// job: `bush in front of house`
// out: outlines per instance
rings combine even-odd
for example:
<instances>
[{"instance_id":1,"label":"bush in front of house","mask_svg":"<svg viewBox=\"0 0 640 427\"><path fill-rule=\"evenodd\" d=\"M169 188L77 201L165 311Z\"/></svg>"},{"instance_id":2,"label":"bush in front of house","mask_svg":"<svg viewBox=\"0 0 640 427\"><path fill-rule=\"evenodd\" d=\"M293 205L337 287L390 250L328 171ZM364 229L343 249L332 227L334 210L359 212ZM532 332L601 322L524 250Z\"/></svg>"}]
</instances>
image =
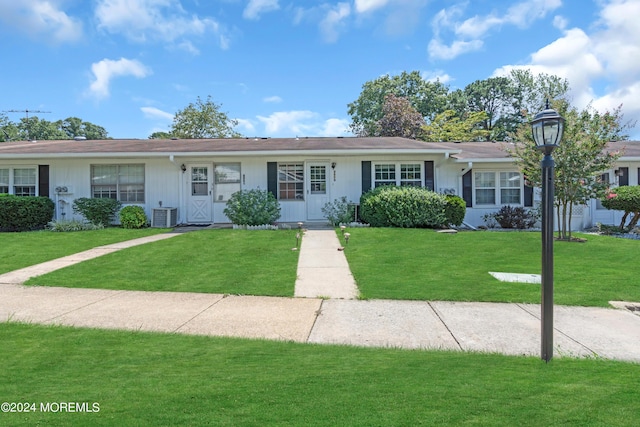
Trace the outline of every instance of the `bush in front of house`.
<instances>
[{"instance_id":1,"label":"bush in front of house","mask_svg":"<svg viewBox=\"0 0 640 427\"><path fill-rule=\"evenodd\" d=\"M505 205L497 212L486 215L485 222L489 217L499 224L502 229L525 229L532 228L536 223L538 218L535 212L531 210L528 210L522 207L513 207L509 205Z\"/></svg>"},{"instance_id":2,"label":"bush in front of house","mask_svg":"<svg viewBox=\"0 0 640 427\"><path fill-rule=\"evenodd\" d=\"M97 230L105 228L101 223L97 225L84 221L73 219L72 220L52 221L47 224L47 230L54 232L69 232L80 231Z\"/></svg>"},{"instance_id":3,"label":"bush in front of house","mask_svg":"<svg viewBox=\"0 0 640 427\"><path fill-rule=\"evenodd\" d=\"M404 186L406 187L384 186L370 190L361 196L360 203L360 218L374 227L391 227L414 228L439 227L447 224L447 218L445 214L446 201L445 196L420 187Z\"/></svg>"},{"instance_id":4,"label":"bush in front of house","mask_svg":"<svg viewBox=\"0 0 640 427\"><path fill-rule=\"evenodd\" d=\"M119 216L120 222L122 227L126 229L138 229L147 227L149 225L149 221L143 208L139 206L134 205L126 206L119 211Z\"/></svg>"},{"instance_id":5,"label":"bush in front of house","mask_svg":"<svg viewBox=\"0 0 640 427\"><path fill-rule=\"evenodd\" d=\"M86 220L95 225L100 224L104 226L110 225L121 206L121 202L110 198L79 198L74 200L72 207L74 213L82 215Z\"/></svg>"},{"instance_id":6,"label":"bush in front of house","mask_svg":"<svg viewBox=\"0 0 640 427\"><path fill-rule=\"evenodd\" d=\"M54 213L54 203L50 198L42 196L18 196L3 194L0 197L0 231L27 231L43 229L52 218Z\"/></svg>"},{"instance_id":7,"label":"bush in front of house","mask_svg":"<svg viewBox=\"0 0 640 427\"><path fill-rule=\"evenodd\" d=\"M346 196L342 196L342 197L331 202L327 202L321 209L322 213L324 214L331 225L336 226L343 224L347 224L355 221L355 206L348 201Z\"/></svg>"},{"instance_id":8,"label":"bush in front of house","mask_svg":"<svg viewBox=\"0 0 640 427\"><path fill-rule=\"evenodd\" d=\"M445 195L445 199L446 203L445 208L445 212L446 220L448 225L459 226L463 223L466 213L466 202L461 197L454 195Z\"/></svg>"},{"instance_id":9,"label":"bush in front of house","mask_svg":"<svg viewBox=\"0 0 640 427\"><path fill-rule=\"evenodd\" d=\"M279 202L271 192L265 190L255 189L250 190L242 190L235 193L230 197L223 212L230 219L233 224L254 226L259 225L272 224L280 218L281 214L281 208Z\"/></svg>"},{"instance_id":10,"label":"bush in front of house","mask_svg":"<svg viewBox=\"0 0 640 427\"><path fill-rule=\"evenodd\" d=\"M640 218L640 186L621 186L607 191L605 198L601 200L603 207L613 210L620 210L625 212L622 218L618 230L623 231L626 229L631 230L637 225ZM633 216L630 220L629 224L625 227L625 223L631 213Z\"/></svg>"}]
</instances>

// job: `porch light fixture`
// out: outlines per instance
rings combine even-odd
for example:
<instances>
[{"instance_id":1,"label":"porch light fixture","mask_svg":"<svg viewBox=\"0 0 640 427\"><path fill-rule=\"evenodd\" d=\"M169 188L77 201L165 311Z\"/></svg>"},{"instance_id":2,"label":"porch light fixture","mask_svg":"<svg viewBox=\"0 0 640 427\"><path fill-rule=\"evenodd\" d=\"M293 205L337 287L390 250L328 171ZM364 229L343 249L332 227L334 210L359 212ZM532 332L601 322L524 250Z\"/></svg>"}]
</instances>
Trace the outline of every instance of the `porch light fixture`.
<instances>
[{"instance_id":1,"label":"porch light fixture","mask_svg":"<svg viewBox=\"0 0 640 427\"><path fill-rule=\"evenodd\" d=\"M554 184L554 161L551 155L554 149L559 146L564 131L564 118L556 111L550 108L547 100L545 110L537 114L531 123L533 137L537 148L543 152L544 156L541 162L542 176L542 240L541 309L541 329L542 333L541 358L548 363L553 357L553 245L554 222L553 213L555 191Z\"/></svg>"},{"instance_id":2,"label":"porch light fixture","mask_svg":"<svg viewBox=\"0 0 640 427\"><path fill-rule=\"evenodd\" d=\"M186 172L186 168L185 164L181 164L180 168L183 173Z\"/></svg>"},{"instance_id":3,"label":"porch light fixture","mask_svg":"<svg viewBox=\"0 0 640 427\"><path fill-rule=\"evenodd\" d=\"M332 162L331 164L331 168L334 169L336 168L336 162Z\"/></svg>"}]
</instances>

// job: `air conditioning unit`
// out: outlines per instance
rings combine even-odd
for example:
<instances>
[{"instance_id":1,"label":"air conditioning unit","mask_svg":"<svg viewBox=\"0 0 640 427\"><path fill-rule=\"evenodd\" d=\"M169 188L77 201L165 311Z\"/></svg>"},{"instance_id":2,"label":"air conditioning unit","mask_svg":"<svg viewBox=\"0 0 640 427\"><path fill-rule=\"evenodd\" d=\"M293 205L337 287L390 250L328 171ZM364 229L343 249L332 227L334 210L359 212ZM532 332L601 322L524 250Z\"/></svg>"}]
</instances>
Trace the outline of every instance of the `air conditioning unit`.
<instances>
[{"instance_id":1,"label":"air conditioning unit","mask_svg":"<svg viewBox=\"0 0 640 427\"><path fill-rule=\"evenodd\" d=\"M169 208L153 208L152 213L151 226L159 228L171 228L177 226L177 208Z\"/></svg>"}]
</instances>

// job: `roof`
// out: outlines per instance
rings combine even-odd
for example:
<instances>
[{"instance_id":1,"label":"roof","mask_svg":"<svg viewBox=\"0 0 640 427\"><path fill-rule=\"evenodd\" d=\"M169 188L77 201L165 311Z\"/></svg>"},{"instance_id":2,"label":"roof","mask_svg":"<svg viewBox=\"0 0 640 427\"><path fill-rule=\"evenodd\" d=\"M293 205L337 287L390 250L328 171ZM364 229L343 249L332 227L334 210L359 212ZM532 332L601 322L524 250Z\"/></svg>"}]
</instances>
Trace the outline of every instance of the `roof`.
<instances>
[{"instance_id":1,"label":"roof","mask_svg":"<svg viewBox=\"0 0 640 427\"><path fill-rule=\"evenodd\" d=\"M86 157L156 157L176 155L193 155L246 156L264 154L280 155L285 154L334 154L386 154L390 153L441 154L449 156L461 162L474 161L510 161L510 155L507 149L514 144L502 142L446 142L432 143L397 137L334 137L308 137L306 138L247 138L225 139L128 139L39 141L35 142L23 141L0 143L0 158ZM624 150L624 158L635 158L640 160L640 142L636 141L610 142L610 150Z\"/></svg>"}]
</instances>

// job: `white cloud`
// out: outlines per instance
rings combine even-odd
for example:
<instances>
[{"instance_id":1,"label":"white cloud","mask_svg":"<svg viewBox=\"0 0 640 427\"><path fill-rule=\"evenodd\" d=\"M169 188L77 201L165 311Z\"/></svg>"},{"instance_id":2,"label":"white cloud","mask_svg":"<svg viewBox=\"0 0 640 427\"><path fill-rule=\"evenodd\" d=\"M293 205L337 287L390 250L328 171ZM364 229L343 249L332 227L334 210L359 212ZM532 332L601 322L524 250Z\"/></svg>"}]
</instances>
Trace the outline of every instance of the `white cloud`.
<instances>
[{"instance_id":1,"label":"white cloud","mask_svg":"<svg viewBox=\"0 0 640 427\"><path fill-rule=\"evenodd\" d=\"M0 2L0 20L6 25L17 29L28 34L41 36L55 43L74 42L80 40L83 34L82 22L80 20L70 16L61 9L56 0L22 0L20 1L4 1Z\"/></svg>"},{"instance_id":2,"label":"white cloud","mask_svg":"<svg viewBox=\"0 0 640 427\"><path fill-rule=\"evenodd\" d=\"M124 58L118 60L104 59L101 61L92 64L91 69L94 76L94 81L90 84L89 93L99 99L109 97L109 86L112 79L116 77L127 76L133 76L137 78L143 78L151 74L151 70L137 60L132 60Z\"/></svg>"},{"instance_id":3,"label":"white cloud","mask_svg":"<svg viewBox=\"0 0 640 427\"><path fill-rule=\"evenodd\" d=\"M450 75L446 73L442 70L435 70L433 71L425 71L421 72L422 78L430 82L434 82L438 81L444 84L450 83L454 79Z\"/></svg>"},{"instance_id":4,"label":"white cloud","mask_svg":"<svg viewBox=\"0 0 640 427\"><path fill-rule=\"evenodd\" d=\"M253 20L258 20L261 14L277 10L280 8L278 0L250 0L243 12L243 18Z\"/></svg>"},{"instance_id":5,"label":"white cloud","mask_svg":"<svg viewBox=\"0 0 640 427\"><path fill-rule=\"evenodd\" d=\"M281 97L277 96L269 96L271 97L267 97L263 98L263 102L270 103L279 103L283 101Z\"/></svg>"},{"instance_id":6,"label":"white cloud","mask_svg":"<svg viewBox=\"0 0 640 427\"><path fill-rule=\"evenodd\" d=\"M520 28L528 28L535 20L543 18L549 13L562 5L562 0L526 0L509 7L503 15L493 13L481 16L477 15L465 20L459 20L465 9L465 4L460 4L442 10L436 14L432 22L434 36L429 45L428 51L431 58L440 59L452 59L462 54L481 49L483 45L482 39L491 29L505 25L513 25ZM447 44L442 41L444 31L453 33L454 40Z\"/></svg>"},{"instance_id":7,"label":"white cloud","mask_svg":"<svg viewBox=\"0 0 640 427\"><path fill-rule=\"evenodd\" d=\"M235 119L238 123L239 132L242 134L249 136L249 135L256 136L255 133L255 127L252 121L247 119L243 119L237 118Z\"/></svg>"},{"instance_id":8,"label":"white cloud","mask_svg":"<svg viewBox=\"0 0 640 427\"><path fill-rule=\"evenodd\" d=\"M146 118L153 119L157 119L165 121L173 121L174 115L170 113L166 112L154 107L140 107L141 110Z\"/></svg>"},{"instance_id":9,"label":"white cloud","mask_svg":"<svg viewBox=\"0 0 640 427\"><path fill-rule=\"evenodd\" d=\"M263 116L257 116L258 120L264 124L266 136L278 137L311 136L338 136L349 135L348 128L350 122L345 119L332 118L326 119L322 118L320 114L307 110L295 110L293 111L287 111L275 112L267 117Z\"/></svg>"},{"instance_id":10,"label":"white cloud","mask_svg":"<svg viewBox=\"0 0 640 427\"><path fill-rule=\"evenodd\" d=\"M388 4L390 0L355 0L355 8L358 13L366 13L380 8Z\"/></svg>"},{"instance_id":11,"label":"white cloud","mask_svg":"<svg viewBox=\"0 0 640 427\"><path fill-rule=\"evenodd\" d=\"M178 0L97 0L95 15L98 22L98 27L110 33L117 34L122 34L129 39L138 42L157 41L166 42L183 48L193 53L197 53L197 49L188 41L188 37L203 37L208 33L212 33L217 36L219 45L223 49L227 49L229 44L228 36L223 31L221 26L216 20L207 17L201 18L195 15L188 16Z\"/></svg>"},{"instance_id":12,"label":"white cloud","mask_svg":"<svg viewBox=\"0 0 640 427\"><path fill-rule=\"evenodd\" d=\"M344 20L351 14L351 6L347 3L338 3L335 7L330 9L319 24L321 32L325 41L331 43L336 42L339 37L340 33L344 30L345 26Z\"/></svg>"}]
</instances>

